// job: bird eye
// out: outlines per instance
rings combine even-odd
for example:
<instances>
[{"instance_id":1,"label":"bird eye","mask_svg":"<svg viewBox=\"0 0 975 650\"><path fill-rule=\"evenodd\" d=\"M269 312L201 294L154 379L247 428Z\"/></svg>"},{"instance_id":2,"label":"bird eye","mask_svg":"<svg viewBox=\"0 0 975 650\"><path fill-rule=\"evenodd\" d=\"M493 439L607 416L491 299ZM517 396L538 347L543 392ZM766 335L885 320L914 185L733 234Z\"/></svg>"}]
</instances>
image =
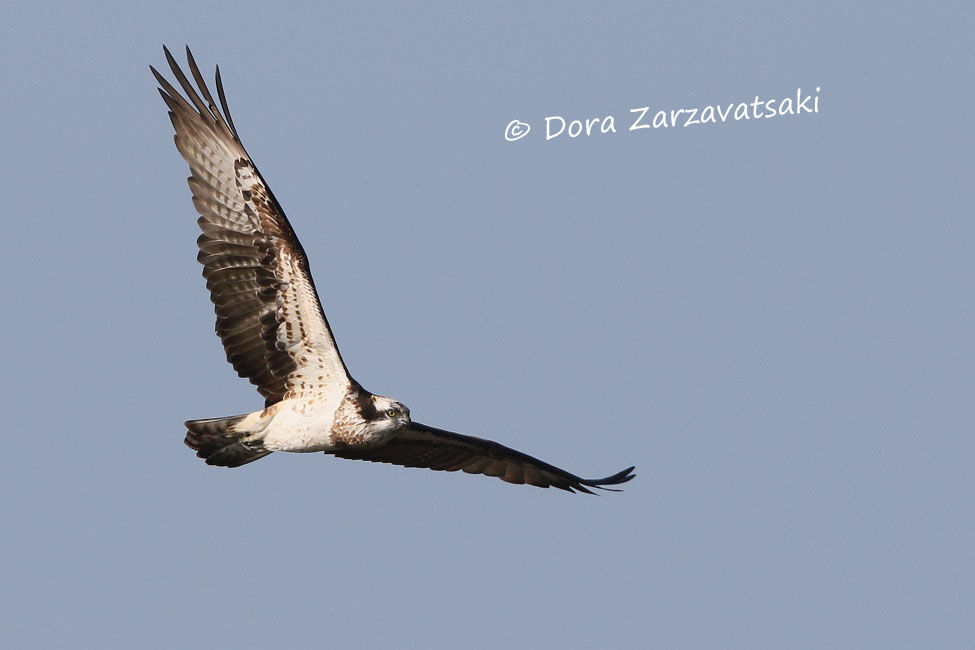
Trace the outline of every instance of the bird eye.
<instances>
[{"instance_id":1,"label":"bird eye","mask_svg":"<svg viewBox=\"0 0 975 650\"><path fill-rule=\"evenodd\" d=\"M396 417L398 413L396 409L388 409L386 412L387 417L391 418Z\"/></svg>"}]
</instances>

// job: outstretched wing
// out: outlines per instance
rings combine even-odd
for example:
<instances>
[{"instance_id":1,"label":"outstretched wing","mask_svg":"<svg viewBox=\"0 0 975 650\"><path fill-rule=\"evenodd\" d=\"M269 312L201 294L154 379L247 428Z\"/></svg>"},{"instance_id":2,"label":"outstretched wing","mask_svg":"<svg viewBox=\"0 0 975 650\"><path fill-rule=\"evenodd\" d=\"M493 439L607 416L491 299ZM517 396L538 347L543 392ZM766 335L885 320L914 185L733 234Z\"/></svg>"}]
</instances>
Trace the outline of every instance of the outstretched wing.
<instances>
[{"instance_id":1,"label":"outstretched wing","mask_svg":"<svg viewBox=\"0 0 975 650\"><path fill-rule=\"evenodd\" d=\"M223 112L217 107L190 52L186 51L189 68L199 92L190 82L165 46L165 56L186 98L152 67L174 127L176 146L189 165L192 173L188 180L202 233L198 240L199 257L216 312L216 331L222 340L228 359L241 376L249 379L270 404L288 395L313 390L331 382L349 383L349 377L325 317L310 273L306 255L281 207L243 147L229 112L219 71L216 69L216 85Z\"/></svg>"},{"instance_id":2,"label":"outstretched wing","mask_svg":"<svg viewBox=\"0 0 975 650\"><path fill-rule=\"evenodd\" d=\"M584 479L523 453L489 440L455 433L413 422L383 446L365 449L347 448L333 453L338 457L447 471L463 470L468 473L494 476L511 483L532 485L545 488L554 487L572 492L577 491L593 494L589 487L609 489L603 486L621 484L635 477L632 466L608 477L600 479Z\"/></svg>"}]
</instances>

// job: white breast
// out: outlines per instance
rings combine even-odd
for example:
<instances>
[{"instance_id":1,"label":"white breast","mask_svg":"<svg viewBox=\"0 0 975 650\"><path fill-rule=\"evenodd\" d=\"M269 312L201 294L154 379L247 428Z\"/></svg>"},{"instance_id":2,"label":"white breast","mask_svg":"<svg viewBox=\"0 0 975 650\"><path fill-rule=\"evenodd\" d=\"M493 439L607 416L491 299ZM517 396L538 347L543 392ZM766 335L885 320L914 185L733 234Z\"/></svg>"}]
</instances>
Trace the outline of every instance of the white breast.
<instances>
[{"instance_id":1,"label":"white breast","mask_svg":"<svg viewBox=\"0 0 975 650\"><path fill-rule=\"evenodd\" d=\"M264 410L261 424L263 429L262 443L264 448L271 451L312 452L324 451L333 448L331 438L336 412L341 402L342 394L335 391L283 400Z\"/></svg>"}]
</instances>

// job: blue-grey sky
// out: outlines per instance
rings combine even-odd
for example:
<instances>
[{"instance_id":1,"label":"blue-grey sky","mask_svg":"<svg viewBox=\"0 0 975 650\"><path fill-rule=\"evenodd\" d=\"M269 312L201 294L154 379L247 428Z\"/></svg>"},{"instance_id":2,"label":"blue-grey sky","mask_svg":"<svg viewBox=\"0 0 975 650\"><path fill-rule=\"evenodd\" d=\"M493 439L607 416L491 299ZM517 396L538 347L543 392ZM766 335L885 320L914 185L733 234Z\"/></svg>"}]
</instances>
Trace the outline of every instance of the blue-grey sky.
<instances>
[{"instance_id":1,"label":"blue-grey sky","mask_svg":"<svg viewBox=\"0 0 975 650\"><path fill-rule=\"evenodd\" d=\"M364 7L315 3L284 9L269 4L194 2L7 7L0 31L3 55L3 364L4 450L0 453L2 629L8 647L355 647L966 648L975 643L973 345L972 10L967 4L855 6L830 1L799 9L765 3ZM196 257L196 218L169 122L147 65L163 68L162 42L179 54L188 43L208 75L219 62L238 130L302 239L340 347L354 376L370 390L399 398L425 423L498 440L584 476L602 476L634 463L639 476L622 493L593 497L505 484L495 479L281 453L235 471L207 467L182 445L182 420L254 411L263 400L225 361ZM818 113L629 131L636 107L668 111L814 94ZM545 139L545 117L614 118L615 133ZM523 140L505 141L505 126L515 118L533 127Z\"/></svg>"}]
</instances>

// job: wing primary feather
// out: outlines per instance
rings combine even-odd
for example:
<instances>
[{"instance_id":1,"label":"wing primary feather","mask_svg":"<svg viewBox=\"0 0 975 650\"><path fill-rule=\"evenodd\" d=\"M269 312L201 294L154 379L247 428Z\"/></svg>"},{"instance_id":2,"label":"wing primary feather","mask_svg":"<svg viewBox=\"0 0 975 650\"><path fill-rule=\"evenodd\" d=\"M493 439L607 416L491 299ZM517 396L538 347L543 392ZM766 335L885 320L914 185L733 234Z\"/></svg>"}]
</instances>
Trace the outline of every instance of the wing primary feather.
<instances>
[{"instance_id":1,"label":"wing primary feather","mask_svg":"<svg viewBox=\"0 0 975 650\"><path fill-rule=\"evenodd\" d=\"M225 128L229 131L232 131L225 121L212 96L196 62L188 45L187 44L186 49L187 60L192 75L199 89L203 96L207 101L209 108L209 112L214 116L221 126ZM237 137L235 131L233 136Z\"/></svg>"},{"instance_id":2,"label":"wing primary feather","mask_svg":"<svg viewBox=\"0 0 975 650\"><path fill-rule=\"evenodd\" d=\"M215 119L210 113L193 86L189 81L166 46L164 46L164 52L171 69L182 87L187 96L196 108L201 117L215 121Z\"/></svg>"},{"instance_id":3,"label":"wing primary feather","mask_svg":"<svg viewBox=\"0 0 975 650\"><path fill-rule=\"evenodd\" d=\"M160 91L163 97L171 111L178 112L182 106L187 110L194 112L192 107L182 96L154 67L150 66L151 71L162 88Z\"/></svg>"},{"instance_id":4,"label":"wing primary feather","mask_svg":"<svg viewBox=\"0 0 975 650\"><path fill-rule=\"evenodd\" d=\"M231 132L235 138L239 141L239 137L231 115L225 95L224 88L222 81L219 65L215 66L215 78L218 95L222 108Z\"/></svg>"}]
</instances>

